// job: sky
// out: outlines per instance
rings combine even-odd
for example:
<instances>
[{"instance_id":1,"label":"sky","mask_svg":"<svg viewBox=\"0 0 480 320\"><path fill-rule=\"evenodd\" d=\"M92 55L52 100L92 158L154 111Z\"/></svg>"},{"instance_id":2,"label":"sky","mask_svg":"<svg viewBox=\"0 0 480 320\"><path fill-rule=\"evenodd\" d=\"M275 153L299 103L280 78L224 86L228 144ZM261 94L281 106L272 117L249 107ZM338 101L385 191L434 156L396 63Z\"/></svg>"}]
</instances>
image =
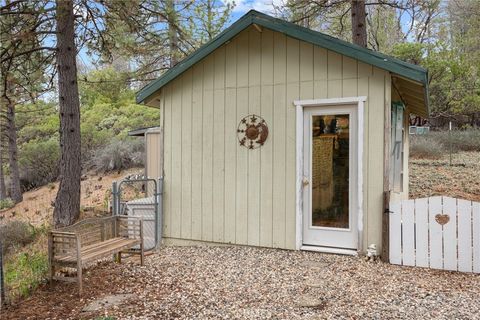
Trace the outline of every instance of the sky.
<instances>
[{"instance_id":1,"label":"sky","mask_svg":"<svg viewBox=\"0 0 480 320\"><path fill-rule=\"evenodd\" d=\"M235 2L235 6L232 13L232 21L236 21L238 19L247 12L252 9L265 13L272 13L273 9L273 5L280 5L284 2L281 0L237 0L233 2ZM232 2L232 0L226 0L225 3Z\"/></svg>"},{"instance_id":2,"label":"sky","mask_svg":"<svg viewBox=\"0 0 480 320\"><path fill-rule=\"evenodd\" d=\"M273 14L274 5L280 6L284 0L223 0L224 3L230 3L234 2L235 4L230 17L229 24L225 27L227 27L236 21L242 16L249 11L253 9L267 14ZM93 61L96 59L91 57L87 54L86 50L81 50L79 53L79 57L82 63L87 66L91 66Z\"/></svg>"}]
</instances>

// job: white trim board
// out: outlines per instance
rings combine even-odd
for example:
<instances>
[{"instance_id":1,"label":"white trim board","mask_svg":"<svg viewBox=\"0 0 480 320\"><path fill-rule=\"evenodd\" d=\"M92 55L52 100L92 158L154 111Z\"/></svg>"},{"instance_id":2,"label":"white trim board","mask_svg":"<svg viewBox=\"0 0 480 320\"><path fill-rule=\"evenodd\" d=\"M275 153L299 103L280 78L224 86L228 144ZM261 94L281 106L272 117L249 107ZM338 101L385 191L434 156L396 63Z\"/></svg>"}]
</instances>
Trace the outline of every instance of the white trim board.
<instances>
[{"instance_id":1,"label":"white trim board","mask_svg":"<svg viewBox=\"0 0 480 320\"><path fill-rule=\"evenodd\" d=\"M325 106L332 105L359 104L360 102L364 103L367 99L367 97L365 96L359 96L357 97L334 98L322 99L299 100L294 100L294 105L299 106L305 107L312 106Z\"/></svg>"},{"instance_id":2,"label":"white trim board","mask_svg":"<svg viewBox=\"0 0 480 320\"><path fill-rule=\"evenodd\" d=\"M358 121L358 137L357 146L358 150L357 155L358 166L357 173L357 203L358 217L357 221L358 231L358 252L361 252L363 248L363 148L364 126L364 103L367 99L366 95L357 97L336 98L326 99L298 100L293 101L296 108L296 250L311 250L312 246L303 246L303 158L304 120L304 107L318 106L317 107L337 105L357 105ZM329 248L330 252L349 254L344 253L345 249ZM323 250L319 247L316 251Z\"/></svg>"},{"instance_id":3,"label":"white trim board","mask_svg":"<svg viewBox=\"0 0 480 320\"><path fill-rule=\"evenodd\" d=\"M358 251L350 249L334 248L329 247L319 246L302 245L299 250L308 251L318 252L325 253L338 254L356 256L358 255Z\"/></svg>"}]
</instances>

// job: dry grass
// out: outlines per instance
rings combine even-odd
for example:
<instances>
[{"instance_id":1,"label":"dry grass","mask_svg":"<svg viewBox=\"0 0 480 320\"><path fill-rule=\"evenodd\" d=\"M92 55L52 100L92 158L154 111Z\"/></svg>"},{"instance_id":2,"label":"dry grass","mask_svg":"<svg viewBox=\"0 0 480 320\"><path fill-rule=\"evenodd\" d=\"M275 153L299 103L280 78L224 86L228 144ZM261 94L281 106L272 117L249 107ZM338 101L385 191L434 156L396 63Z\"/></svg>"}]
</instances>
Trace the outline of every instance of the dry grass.
<instances>
[{"instance_id":1,"label":"dry grass","mask_svg":"<svg viewBox=\"0 0 480 320\"><path fill-rule=\"evenodd\" d=\"M35 226L50 225L53 218L53 206L58 188L58 183L51 183L47 185L25 193L23 201L12 208L0 211L0 220L7 221L13 219L27 222ZM85 179L81 182L81 205L83 214L89 216L108 209L107 204L109 198L111 194L111 186L113 181L116 181L127 175L137 173L142 170L138 168L111 174L88 174Z\"/></svg>"},{"instance_id":2,"label":"dry grass","mask_svg":"<svg viewBox=\"0 0 480 320\"><path fill-rule=\"evenodd\" d=\"M443 195L475 201L480 201L480 152L461 152L453 154L452 166L449 165L449 156L444 154L440 159L410 159L409 163L410 167L409 174L410 172L410 198L414 198L427 197L435 195Z\"/></svg>"}]
</instances>

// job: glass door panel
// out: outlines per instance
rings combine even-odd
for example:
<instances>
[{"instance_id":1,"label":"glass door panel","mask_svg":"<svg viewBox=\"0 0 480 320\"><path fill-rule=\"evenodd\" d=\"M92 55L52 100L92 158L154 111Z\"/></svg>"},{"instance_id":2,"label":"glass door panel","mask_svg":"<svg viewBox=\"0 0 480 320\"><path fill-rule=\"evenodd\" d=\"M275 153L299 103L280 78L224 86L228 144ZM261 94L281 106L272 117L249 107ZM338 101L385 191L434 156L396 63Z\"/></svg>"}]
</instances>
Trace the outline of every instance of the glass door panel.
<instances>
[{"instance_id":1,"label":"glass door panel","mask_svg":"<svg viewBox=\"0 0 480 320\"><path fill-rule=\"evenodd\" d=\"M311 162L312 187L311 204L311 226L316 227L323 227L348 229L350 224L349 213L349 166L350 134L350 114L339 114L337 115L316 115L312 116L311 142L312 157Z\"/></svg>"}]
</instances>

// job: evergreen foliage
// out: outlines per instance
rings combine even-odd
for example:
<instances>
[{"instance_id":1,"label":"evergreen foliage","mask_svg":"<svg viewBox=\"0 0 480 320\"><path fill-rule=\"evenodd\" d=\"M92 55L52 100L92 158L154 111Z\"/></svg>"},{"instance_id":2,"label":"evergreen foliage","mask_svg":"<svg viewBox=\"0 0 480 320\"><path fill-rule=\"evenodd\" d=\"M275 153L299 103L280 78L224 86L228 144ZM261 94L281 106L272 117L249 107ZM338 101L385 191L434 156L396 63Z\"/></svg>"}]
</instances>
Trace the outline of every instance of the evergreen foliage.
<instances>
[{"instance_id":1,"label":"evergreen foliage","mask_svg":"<svg viewBox=\"0 0 480 320\"><path fill-rule=\"evenodd\" d=\"M84 76L90 80L80 82L81 113L82 159L84 169L105 170L114 170L142 164L143 158L143 139L128 137L128 131L138 128L159 125L159 110L138 105L134 102L135 92L125 80L125 74L117 71L112 67L107 67L103 69L92 71ZM37 187L56 180L58 176L58 163L59 159L58 134L59 121L55 102L38 101L35 105L29 104L18 106L18 116L19 132L18 137L19 149L19 158L22 184L24 189Z\"/></svg>"}]
</instances>

